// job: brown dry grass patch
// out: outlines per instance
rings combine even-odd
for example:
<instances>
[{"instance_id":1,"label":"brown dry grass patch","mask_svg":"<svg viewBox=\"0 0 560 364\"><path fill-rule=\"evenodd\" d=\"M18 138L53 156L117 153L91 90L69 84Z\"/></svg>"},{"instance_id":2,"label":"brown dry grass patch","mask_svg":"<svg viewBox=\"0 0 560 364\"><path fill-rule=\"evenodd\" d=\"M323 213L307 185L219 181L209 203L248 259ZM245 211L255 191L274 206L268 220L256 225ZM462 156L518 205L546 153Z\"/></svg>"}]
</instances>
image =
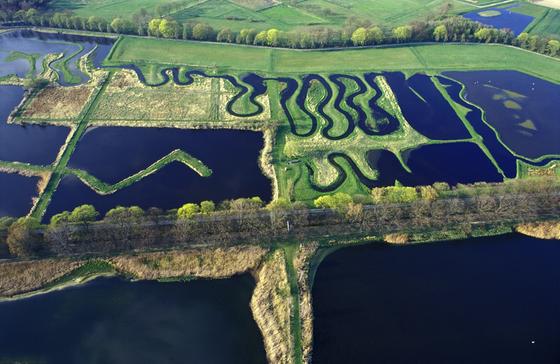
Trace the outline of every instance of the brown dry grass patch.
<instances>
[{"instance_id":1,"label":"brown dry grass patch","mask_svg":"<svg viewBox=\"0 0 560 364\"><path fill-rule=\"evenodd\" d=\"M556 239L560 239L560 221L551 221L553 222L532 223L520 225L515 228L516 231L522 234L533 237L543 239L550 239L548 240Z\"/></svg>"},{"instance_id":2,"label":"brown dry grass patch","mask_svg":"<svg viewBox=\"0 0 560 364\"><path fill-rule=\"evenodd\" d=\"M85 106L91 95L94 88L90 85L80 85L82 86L67 87L51 86L44 89L36 96L32 100L22 113L22 117L26 118L51 120L52 119L64 119L62 120L76 119Z\"/></svg>"},{"instance_id":3,"label":"brown dry grass patch","mask_svg":"<svg viewBox=\"0 0 560 364\"><path fill-rule=\"evenodd\" d=\"M289 286L284 255L283 251L277 250L269 256L255 273L255 277L257 284L251 300L251 307L255 321L259 327L264 338L265 348L269 362L277 364L292 363L292 339L290 329L290 323L292 311L292 299Z\"/></svg>"},{"instance_id":4,"label":"brown dry grass patch","mask_svg":"<svg viewBox=\"0 0 560 364\"><path fill-rule=\"evenodd\" d=\"M114 257L109 260L119 272L130 274L139 279L154 279L184 277L215 278L225 278L255 269L259 264L268 250L255 246L223 248L163 252L143 253L136 255Z\"/></svg>"},{"instance_id":5,"label":"brown dry grass patch","mask_svg":"<svg viewBox=\"0 0 560 364\"><path fill-rule=\"evenodd\" d=\"M388 234L384 236L384 241L391 244L405 244L409 242L410 241L410 237L408 234L404 233L391 233L393 234Z\"/></svg>"},{"instance_id":6,"label":"brown dry grass patch","mask_svg":"<svg viewBox=\"0 0 560 364\"><path fill-rule=\"evenodd\" d=\"M9 297L17 294L21 294L37 290L78 268L84 263L80 261L48 259L44 260L15 262L4 262L0 263L0 297Z\"/></svg>"}]
</instances>

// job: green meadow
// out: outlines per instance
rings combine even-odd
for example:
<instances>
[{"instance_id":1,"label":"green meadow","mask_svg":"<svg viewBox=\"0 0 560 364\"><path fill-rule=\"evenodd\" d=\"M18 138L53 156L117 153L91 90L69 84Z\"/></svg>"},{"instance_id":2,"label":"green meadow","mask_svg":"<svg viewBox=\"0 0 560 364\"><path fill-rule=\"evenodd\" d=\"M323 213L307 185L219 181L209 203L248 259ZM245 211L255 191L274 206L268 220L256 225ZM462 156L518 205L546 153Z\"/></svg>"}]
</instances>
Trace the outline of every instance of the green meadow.
<instances>
[{"instance_id":1,"label":"green meadow","mask_svg":"<svg viewBox=\"0 0 560 364\"><path fill-rule=\"evenodd\" d=\"M227 71L249 71L280 74L367 71L383 71L398 70L406 72L423 71L433 72L455 70L498 69L513 69L537 76L560 84L560 62L555 59L512 47L500 45L466 44L440 44L327 51L323 50L313 50L307 51L264 48L183 41L151 39L136 37L123 37L105 62L112 65L131 63L137 64L182 65Z\"/></svg>"}]
</instances>

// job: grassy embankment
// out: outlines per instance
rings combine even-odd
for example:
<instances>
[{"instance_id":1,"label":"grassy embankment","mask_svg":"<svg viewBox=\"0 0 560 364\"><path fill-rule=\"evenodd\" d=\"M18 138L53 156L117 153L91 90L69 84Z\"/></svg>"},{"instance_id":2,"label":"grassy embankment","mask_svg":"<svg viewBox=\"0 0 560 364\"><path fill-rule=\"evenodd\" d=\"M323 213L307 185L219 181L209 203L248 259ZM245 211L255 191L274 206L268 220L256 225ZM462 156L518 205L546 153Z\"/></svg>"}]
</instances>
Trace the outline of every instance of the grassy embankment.
<instances>
[{"instance_id":1,"label":"grassy embankment","mask_svg":"<svg viewBox=\"0 0 560 364\"><path fill-rule=\"evenodd\" d=\"M328 51L316 50L305 51L251 47L238 45L210 44L185 41L164 40L133 37L123 37L106 61L108 65L130 64L128 63L177 66L181 65L214 69L225 72L255 72L266 74L345 73L384 71L422 72L433 73L445 71L504 69L513 69L555 82L560 84L560 61L555 59L516 48L502 45L470 44L439 44L372 48Z\"/></svg>"},{"instance_id":2,"label":"grassy embankment","mask_svg":"<svg viewBox=\"0 0 560 364\"><path fill-rule=\"evenodd\" d=\"M78 55L83 52L84 48L83 45L75 43L79 48L73 53L65 56L63 59L55 61L51 64L53 68L61 73L65 82L71 84L78 84L83 80L79 76L73 73L72 72L69 67L69 63L72 61L75 62L79 62Z\"/></svg>"},{"instance_id":3,"label":"grassy embankment","mask_svg":"<svg viewBox=\"0 0 560 364\"><path fill-rule=\"evenodd\" d=\"M112 185L106 183L98 179L84 170L71 169L67 169L67 173L76 175L83 182L99 194L105 195L110 194L136 183L148 176L155 173L169 164L175 162L179 162L190 168L202 177L210 177L213 171L202 162L185 152L177 149L173 151L144 169Z\"/></svg>"}]
</instances>

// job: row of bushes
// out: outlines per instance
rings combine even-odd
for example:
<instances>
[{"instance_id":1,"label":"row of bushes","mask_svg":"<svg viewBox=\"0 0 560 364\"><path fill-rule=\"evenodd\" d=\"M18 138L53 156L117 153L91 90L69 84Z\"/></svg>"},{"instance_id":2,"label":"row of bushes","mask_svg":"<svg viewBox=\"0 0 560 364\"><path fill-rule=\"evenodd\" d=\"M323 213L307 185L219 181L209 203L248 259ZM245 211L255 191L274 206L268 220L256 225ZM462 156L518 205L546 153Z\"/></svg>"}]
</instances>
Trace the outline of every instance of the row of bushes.
<instances>
[{"instance_id":1,"label":"row of bushes","mask_svg":"<svg viewBox=\"0 0 560 364\"><path fill-rule=\"evenodd\" d=\"M189 203L176 210L149 209L145 211L138 207L117 207L109 211L100 222L99 214L92 205L79 206L71 212L64 212L53 216L48 226L42 226L38 220L30 218L0 219L0 239L5 241L12 256L23 257L45 254L59 255L98 252L190 243L215 244L234 244L241 241L245 242L264 243L277 237L306 239L335 232L342 234L361 232L404 231L413 227L433 229L448 225L472 221L490 221L509 219L521 222L544 214L558 217L560 213L560 179L540 177L497 184L460 185L452 188L444 183L418 187L395 186L372 189L370 196L351 196L341 193L323 196L313 202L319 210L313 210L302 203L278 199L265 206L260 198L230 200L217 205L208 200L198 204Z\"/></svg>"},{"instance_id":2,"label":"row of bushes","mask_svg":"<svg viewBox=\"0 0 560 364\"><path fill-rule=\"evenodd\" d=\"M25 22L32 25L136 35L178 39L189 39L277 47L300 48L314 48L354 46L432 41L443 42L472 42L499 43L517 46L547 55L556 56L560 54L560 43L558 39L523 33L516 37L509 29L495 29L461 17L451 17L440 20L419 21L390 29L372 25L370 21L352 19L341 29L321 26L307 27L289 31L283 31L273 28L267 30L245 29L235 32L228 28L216 29L203 22L189 22L181 24L174 20L160 17L150 19L145 16L133 19L116 18L111 21L95 16L85 18L66 13L53 13L41 14L35 8L14 15L15 20Z\"/></svg>"}]
</instances>

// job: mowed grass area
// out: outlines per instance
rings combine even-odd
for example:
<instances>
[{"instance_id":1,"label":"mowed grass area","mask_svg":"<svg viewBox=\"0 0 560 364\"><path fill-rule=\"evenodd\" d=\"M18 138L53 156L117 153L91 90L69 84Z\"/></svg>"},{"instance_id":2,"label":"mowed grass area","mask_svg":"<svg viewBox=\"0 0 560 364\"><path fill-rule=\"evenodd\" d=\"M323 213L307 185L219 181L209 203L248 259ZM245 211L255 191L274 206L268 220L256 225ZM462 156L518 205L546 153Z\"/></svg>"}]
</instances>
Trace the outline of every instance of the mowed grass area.
<instances>
[{"instance_id":1,"label":"mowed grass area","mask_svg":"<svg viewBox=\"0 0 560 364\"><path fill-rule=\"evenodd\" d=\"M318 50L304 51L182 41L151 39L136 37L123 37L106 61L107 64L115 65L132 63L143 64L149 63L165 65L201 67L223 71L251 71L263 74L290 74L369 71L388 71L392 70L437 72L446 70L509 69L516 70L555 82L560 84L560 60L508 46L477 44L440 44L394 47L324 51Z\"/></svg>"},{"instance_id":2,"label":"mowed grass area","mask_svg":"<svg viewBox=\"0 0 560 364\"><path fill-rule=\"evenodd\" d=\"M342 26L347 18L352 17L369 20L379 25L390 27L425 18L428 14L437 13L439 8L449 2L453 5L451 11L456 14L475 9L475 6L459 0L341 0L306 0L300 1L278 0L185 0L181 9L172 11L167 15L181 22L192 21L200 21L208 23L217 28L229 28L236 30L243 28L265 29L273 27L286 30L303 26L326 25L338 27ZM159 5L171 2L171 0L54 0L50 8L56 11L69 10L80 16L87 17L94 15L106 18L122 17L128 18L143 8L151 12Z\"/></svg>"}]
</instances>

